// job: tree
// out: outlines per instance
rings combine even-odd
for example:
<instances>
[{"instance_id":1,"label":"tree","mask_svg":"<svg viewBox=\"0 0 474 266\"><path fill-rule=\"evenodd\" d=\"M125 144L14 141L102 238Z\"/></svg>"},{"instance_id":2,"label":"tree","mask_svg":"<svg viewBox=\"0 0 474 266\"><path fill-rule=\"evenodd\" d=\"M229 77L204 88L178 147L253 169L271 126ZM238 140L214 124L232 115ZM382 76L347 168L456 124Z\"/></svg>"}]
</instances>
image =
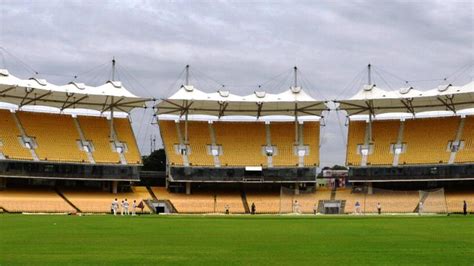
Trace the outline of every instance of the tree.
<instances>
[{"instance_id":1,"label":"tree","mask_svg":"<svg viewBox=\"0 0 474 266\"><path fill-rule=\"evenodd\" d=\"M166 155L164 149L159 149L154 151L148 156L143 156L143 165L142 170L147 171L165 171L166 169Z\"/></svg>"}]
</instances>

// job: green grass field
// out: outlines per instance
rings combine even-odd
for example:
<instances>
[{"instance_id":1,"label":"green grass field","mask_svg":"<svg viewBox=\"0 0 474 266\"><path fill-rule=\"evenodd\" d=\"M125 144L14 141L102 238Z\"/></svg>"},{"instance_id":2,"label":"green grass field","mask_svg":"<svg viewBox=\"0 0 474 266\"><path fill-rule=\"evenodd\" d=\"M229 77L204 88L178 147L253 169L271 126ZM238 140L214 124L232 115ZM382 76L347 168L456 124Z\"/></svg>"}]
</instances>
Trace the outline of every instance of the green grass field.
<instances>
[{"instance_id":1,"label":"green grass field","mask_svg":"<svg viewBox=\"0 0 474 266\"><path fill-rule=\"evenodd\" d=\"M474 265L474 217L451 216L417 217L344 217L327 216L323 217L255 216L152 216L130 217L96 216L37 216L0 214L0 265L30 264L39 265L92 264L128 265L133 264L166 265L182 265L186 264L201 265L268 265L377 264L425 264Z\"/></svg>"}]
</instances>

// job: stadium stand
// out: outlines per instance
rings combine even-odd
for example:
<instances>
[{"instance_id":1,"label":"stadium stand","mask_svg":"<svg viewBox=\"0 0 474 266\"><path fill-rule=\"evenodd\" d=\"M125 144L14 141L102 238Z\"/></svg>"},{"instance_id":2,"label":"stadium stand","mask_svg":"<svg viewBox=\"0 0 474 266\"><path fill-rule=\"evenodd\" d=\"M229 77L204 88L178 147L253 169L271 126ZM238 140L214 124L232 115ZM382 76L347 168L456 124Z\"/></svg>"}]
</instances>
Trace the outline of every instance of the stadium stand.
<instances>
[{"instance_id":1,"label":"stadium stand","mask_svg":"<svg viewBox=\"0 0 474 266\"><path fill-rule=\"evenodd\" d=\"M471 211L473 210L474 204L474 191L468 190L463 190L459 189L461 190L451 190L446 192L446 198L448 209L449 212L462 213L463 211L463 201L465 200Z\"/></svg>"},{"instance_id":2,"label":"stadium stand","mask_svg":"<svg viewBox=\"0 0 474 266\"><path fill-rule=\"evenodd\" d=\"M262 166L267 164L266 156L262 152L262 146L265 146L266 141L265 128L264 123L258 122L217 122L213 124L215 132L217 145L222 145L223 152L219 158L222 166Z\"/></svg>"},{"instance_id":3,"label":"stadium stand","mask_svg":"<svg viewBox=\"0 0 474 266\"><path fill-rule=\"evenodd\" d=\"M219 155L219 160L222 166L233 166L237 167L250 166L268 166L267 156L264 154L263 149L267 142L265 124L261 122L216 122L210 125L215 131L216 145L222 146L222 154ZM298 166L298 158L295 153L294 123L280 122L270 123L270 134L271 144L276 147L277 151L273 158L273 166ZM190 150L189 157L190 166L214 166L214 161L213 157L208 150L208 145L212 144L208 122L188 121L188 138ZM164 144L169 160L172 165L182 165L183 161L182 156L176 152L175 146L181 143L177 131L175 121L159 121L160 129ZM308 146L310 150L309 155L305 157L304 166L314 166L319 164L319 123L311 122L303 124L303 144ZM181 136L184 131L184 123L180 123Z\"/></svg>"},{"instance_id":4,"label":"stadium stand","mask_svg":"<svg viewBox=\"0 0 474 266\"><path fill-rule=\"evenodd\" d=\"M215 192L209 191L196 191L192 195L188 195L179 193L169 193L166 188L160 187L153 187L152 189L154 193L159 200L170 200L173 205L179 213L224 213L226 204L228 206L231 213L245 213L245 212L240 194L236 192L221 190Z\"/></svg>"},{"instance_id":5,"label":"stadium stand","mask_svg":"<svg viewBox=\"0 0 474 266\"><path fill-rule=\"evenodd\" d=\"M319 165L319 148L320 132L319 128L320 128L319 122L307 122L303 124L303 132L304 144L309 146L309 155L305 158L304 162L305 166L312 166Z\"/></svg>"},{"instance_id":6,"label":"stadium stand","mask_svg":"<svg viewBox=\"0 0 474 266\"><path fill-rule=\"evenodd\" d=\"M139 151L131 124L129 119L123 118L114 118L114 127L118 138L120 142L126 144L127 148L124 154L125 158L126 158L127 164L142 164L141 156Z\"/></svg>"},{"instance_id":7,"label":"stadium stand","mask_svg":"<svg viewBox=\"0 0 474 266\"><path fill-rule=\"evenodd\" d=\"M137 205L141 202L152 197L144 187L134 187L132 192L123 193L112 194L108 192L91 189L69 188L61 189L61 191L65 197L84 213L110 213L111 209L111 204L115 197L118 199L119 203L126 198L130 205L129 209L131 213L131 208L133 200L136 200ZM145 204L144 212L150 213L149 209ZM137 207L137 213L139 210Z\"/></svg>"},{"instance_id":8,"label":"stadium stand","mask_svg":"<svg viewBox=\"0 0 474 266\"><path fill-rule=\"evenodd\" d=\"M436 164L447 164L450 157L449 142L454 141L458 128L460 117L444 117L440 118L428 118L405 120L402 142L405 146L405 151L400 154L399 161L399 165ZM372 152L368 154L367 165L392 165L394 156L391 150L391 144L397 143L398 134L400 126L400 121L396 120L377 120L372 123ZM358 146L364 144L366 128L367 123L364 121L351 121L349 124L349 130L347 150L347 165L359 166L361 161L361 155L358 151ZM472 148L467 137L465 149L460 150L456 158L458 162L469 161L472 153L467 152ZM467 121L464 136L466 136L466 132L471 132L471 121Z\"/></svg>"},{"instance_id":9,"label":"stadium stand","mask_svg":"<svg viewBox=\"0 0 474 266\"><path fill-rule=\"evenodd\" d=\"M226 206L229 208L229 212L232 213L245 213L245 211L240 193L236 192L228 191L219 191L217 195L216 208L217 212L225 212Z\"/></svg>"},{"instance_id":10,"label":"stadium stand","mask_svg":"<svg viewBox=\"0 0 474 266\"><path fill-rule=\"evenodd\" d=\"M72 116L60 114L18 111L16 115L7 110L0 110L0 121L2 125L0 128L0 152L6 159L17 160L33 160L32 152L21 142L22 133L19 128L20 125L26 137L30 138L34 141L33 150L39 161L76 163L90 163L86 152L82 150L80 134L76 127ZM81 129L85 136L86 140L90 140L93 147L92 153L96 163L117 164L120 160L118 153L114 150L109 138L110 130L107 119L102 117L79 116L78 119ZM114 119L114 127L116 131L117 139L122 143L126 145L124 155L127 160L127 164L141 164L141 158L129 119ZM56 129L57 125L61 125L61 130ZM15 116L18 118L18 126L15 120Z\"/></svg>"},{"instance_id":11,"label":"stadium stand","mask_svg":"<svg viewBox=\"0 0 474 266\"><path fill-rule=\"evenodd\" d=\"M381 204L383 213L413 213L418 204L420 199L418 191L397 191L381 190L377 190L372 194L366 194L364 199L362 200L361 205L362 210L366 213L377 213L377 203ZM354 211L353 208L356 203L352 201L348 204L345 205L350 208L346 212Z\"/></svg>"},{"instance_id":12,"label":"stadium stand","mask_svg":"<svg viewBox=\"0 0 474 266\"><path fill-rule=\"evenodd\" d=\"M400 154L400 164L441 164L449 162L450 152L447 150L449 141L454 140L457 130L459 122L459 117L444 117L442 118L431 118L407 120L405 122L405 127L403 141L407 145L405 153Z\"/></svg>"},{"instance_id":13,"label":"stadium stand","mask_svg":"<svg viewBox=\"0 0 474 266\"><path fill-rule=\"evenodd\" d=\"M376 165L392 165L393 161L393 153L390 152L391 144L397 143L398 134L400 126L400 120L389 120L387 121L377 121L373 122L372 127L372 137L375 141L372 154L369 154L367 164Z\"/></svg>"},{"instance_id":14,"label":"stadium stand","mask_svg":"<svg viewBox=\"0 0 474 266\"><path fill-rule=\"evenodd\" d=\"M40 160L48 161L69 162L84 162L88 161L86 153L80 150L79 147L78 140L80 140L80 136L75 128L72 117L67 115L52 114L46 113L18 112L17 114L25 131L26 135L35 139L37 146L35 150ZM61 130L56 130L57 125L61 125Z\"/></svg>"},{"instance_id":15,"label":"stadium stand","mask_svg":"<svg viewBox=\"0 0 474 266\"><path fill-rule=\"evenodd\" d=\"M247 191L247 200L250 207L254 203L256 207L256 213L266 213L273 214L280 213L281 204L280 197L280 193L276 191Z\"/></svg>"},{"instance_id":16,"label":"stadium stand","mask_svg":"<svg viewBox=\"0 0 474 266\"><path fill-rule=\"evenodd\" d=\"M295 195L293 198L293 203L296 199L298 201L302 213L313 213L315 204L317 205L320 201L325 200L329 200L331 197L331 191L326 189L322 189L312 193L303 193L299 195Z\"/></svg>"},{"instance_id":17,"label":"stadium stand","mask_svg":"<svg viewBox=\"0 0 474 266\"><path fill-rule=\"evenodd\" d=\"M253 202L255 204L257 213L267 213L271 214L280 213L290 213L294 211L294 203L297 202L301 213L313 213L315 205L318 206L319 200L330 200L331 196L331 191L326 189L321 189L321 190L305 192L300 190L299 194L295 194L293 189L284 189L286 192L266 190L248 190L246 194L248 203L250 206Z\"/></svg>"},{"instance_id":18,"label":"stadium stand","mask_svg":"<svg viewBox=\"0 0 474 266\"><path fill-rule=\"evenodd\" d=\"M193 122L188 124L188 132L189 136L188 140L191 151L189 155L190 165L206 166L213 166L214 164L213 156L208 153L207 148L211 143L209 128L208 122Z\"/></svg>"},{"instance_id":19,"label":"stadium stand","mask_svg":"<svg viewBox=\"0 0 474 266\"><path fill-rule=\"evenodd\" d=\"M0 147L0 151L7 159L22 160L31 160L33 159L29 149L23 147L19 138L21 138L21 133L17 126L12 113L8 110L0 110L0 140L1 144Z\"/></svg>"},{"instance_id":20,"label":"stadium stand","mask_svg":"<svg viewBox=\"0 0 474 266\"><path fill-rule=\"evenodd\" d=\"M159 123L160 130L163 143L166 153L167 159L171 165L183 165L183 160L181 155L175 151L175 145L181 144L178 137L176 125L175 121L164 120L160 120Z\"/></svg>"},{"instance_id":21,"label":"stadium stand","mask_svg":"<svg viewBox=\"0 0 474 266\"><path fill-rule=\"evenodd\" d=\"M74 208L72 207L57 194L54 190L46 188L38 188L30 187L28 188L9 188L5 190L0 190L0 207L9 212L53 213L70 213L75 212Z\"/></svg>"},{"instance_id":22,"label":"stadium stand","mask_svg":"<svg viewBox=\"0 0 474 266\"><path fill-rule=\"evenodd\" d=\"M348 139L346 153L346 165L359 166L361 161L361 156L358 152L358 145L363 145L365 137L366 123L365 121L349 121Z\"/></svg>"},{"instance_id":23,"label":"stadium stand","mask_svg":"<svg viewBox=\"0 0 474 266\"><path fill-rule=\"evenodd\" d=\"M458 151L455 161L458 163L470 163L474 162L474 116L466 116L464 126L461 138L464 142L464 148Z\"/></svg>"},{"instance_id":24,"label":"stadium stand","mask_svg":"<svg viewBox=\"0 0 474 266\"><path fill-rule=\"evenodd\" d=\"M117 152L114 151L110 139L110 128L108 122L109 121L102 117L82 116L78 116L77 118L86 139L92 142L93 148L93 156L96 163L103 163L116 164L120 163L120 158Z\"/></svg>"},{"instance_id":25,"label":"stadium stand","mask_svg":"<svg viewBox=\"0 0 474 266\"><path fill-rule=\"evenodd\" d=\"M298 166L298 158L294 152L295 142L295 127L294 123L282 122L275 122L270 124L271 139L272 145L277 146L277 155L273 157L273 164L276 166Z\"/></svg>"}]
</instances>

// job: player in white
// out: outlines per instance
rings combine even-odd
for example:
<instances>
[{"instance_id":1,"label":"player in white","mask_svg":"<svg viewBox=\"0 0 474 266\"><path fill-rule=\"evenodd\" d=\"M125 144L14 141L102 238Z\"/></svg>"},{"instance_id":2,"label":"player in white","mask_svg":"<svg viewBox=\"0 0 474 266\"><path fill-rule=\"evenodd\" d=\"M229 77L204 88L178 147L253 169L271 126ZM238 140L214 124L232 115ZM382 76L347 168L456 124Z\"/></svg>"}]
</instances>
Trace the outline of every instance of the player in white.
<instances>
[{"instance_id":1,"label":"player in white","mask_svg":"<svg viewBox=\"0 0 474 266\"><path fill-rule=\"evenodd\" d=\"M115 198L112 203L112 208L114 216L115 215L117 215L118 203L117 198Z\"/></svg>"},{"instance_id":2,"label":"player in white","mask_svg":"<svg viewBox=\"0 0 474 266\"><path fill-rule=\"evenodd\" d=\"M132 216L135 216L136 214L136 206L137 208L136 200L133 200L132 207Z\"/></svg>"},{"instance_id":3,"label":"player in white","mask_svg":"<svg viewBox=\"0 0 474 266\"><path fill-rule=\"evenodd\" d=\"M357 201L356 200L355 207L355 213L357 214L361 214L361 206L359 202Z\"/></svg>"},{"instance_id":4,"label":"player in white","mask_svg":"<svg viewBox=\"0 0 474 266\"><path fill-rule=\"evenodd\" d=\"M121 206L121 214L123 217L124 213L124 202L122 199L121 203L120 208Z\"/></svg>"},{"instance_id":5,"label":"player in white","mask_svg":"<svg viewBox=\"0 0 474 266\"><path fill-rule=\"evenodd\" d=\"M296 199L293 205L293 213L301 214L300 213L300 206L297 200Z\"/></svg>"},{"instance_id":6,"label":"player in white","mask_svg":"<svg viewBox=\"0 0 474 266\"><path fill-rule=\"evenodd\" d=\"M123 204L124 209L125 211L125 215L130 215L129 208L129 203L127 199L126 198Z\"/></svg>"},{"instance_id":7,"label":"player in white","mask_svg":"<svg viewBox=\"0 0 474 266\"><path fill-rule=\"evenodd\" d=\"M421 215L423 212L423 202L420 201L419 203L418 210L418 215Z\"/></svg>"}]
</instances>

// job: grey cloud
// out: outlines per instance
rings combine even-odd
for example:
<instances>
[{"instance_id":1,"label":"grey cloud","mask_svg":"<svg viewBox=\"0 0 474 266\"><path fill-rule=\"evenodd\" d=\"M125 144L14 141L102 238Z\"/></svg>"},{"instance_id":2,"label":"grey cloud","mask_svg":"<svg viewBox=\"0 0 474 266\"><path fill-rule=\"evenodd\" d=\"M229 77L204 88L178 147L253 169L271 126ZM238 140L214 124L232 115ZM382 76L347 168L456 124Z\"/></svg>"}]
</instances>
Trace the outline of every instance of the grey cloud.
<instances>
[{"instance_id":1,"label":"grey cloud","mask_svg":"<svg viewBox=\"0 0 474 266\"><path fill-rule=\"evenodd\" d=\"M146 96L165 97L185 65L190 64L194 70L192 80L206 91L216 90L220 85L203 77L199 72L204 72L237 94L250 93L266 80L297 65L307 80L304 85L314 96L334 99L344 91L343 97L350 97L356 88L344 90L353 77L369 62L406 79L434 79L443 77L464 65L473 63L473 2L469 1L306 1L299 2L287 1L268 2L258 1L91 1L24 1L0 0L0 44L38 71L51 82L68 83L74 75L109 61L114 55L119 63L119 76L135 93ZM326 136L322 144L323 164L344 163L345 150L336 114L332 113L327 116ZM147 153L150 134L159 134L155 126L150 125L151 113L149 109L133 111L132 118L142 152ZM99 71L79 76L79 80L98 84L110 78L110 67L104 67ZM7 56L7 65L12 72L23 77L32 76L17 61ZM385 73L384 80L374 74L375 81L385 87L385 81L395 88L403 85L402 81L396 79ZM263 87L267 90L280 91L290 86L290 79L286 83ZM429 89L442 81L412 83L421 89ZM460 83L472 80L472 67L469 72L456 81ZM341 120L345 120L344 114L340 114ZM131 76L139 80L139 85ZM342 134L347 134L343 126Z\"/></svg>"}]
</instances>

